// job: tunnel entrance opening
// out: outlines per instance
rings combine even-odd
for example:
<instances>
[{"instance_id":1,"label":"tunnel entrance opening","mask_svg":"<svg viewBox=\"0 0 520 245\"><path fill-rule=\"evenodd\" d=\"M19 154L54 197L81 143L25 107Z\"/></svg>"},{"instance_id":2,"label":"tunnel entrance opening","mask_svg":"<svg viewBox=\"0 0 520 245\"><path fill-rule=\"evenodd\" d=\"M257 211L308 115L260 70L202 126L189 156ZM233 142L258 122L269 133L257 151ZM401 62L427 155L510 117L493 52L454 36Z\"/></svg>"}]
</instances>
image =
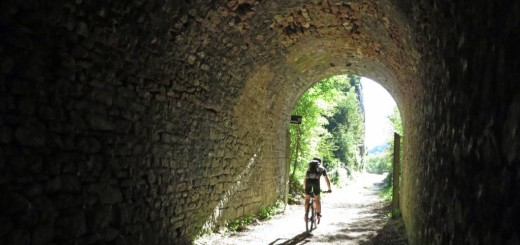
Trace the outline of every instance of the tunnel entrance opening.
<instances>
[{"instance_id":1,"label":"tunnel entrance opening","mask_svg":"<svg viewBox=\"0 0 520 245\"><path fill-rule=\"evenodd\" d=\"M401 167L403 163L403 149L402 144L404 137L404 129L399 110L391 95L378 83L366 78L362 81L363 93L363 103L365 111L366 135L365 135L367 150L365 170L370 173L382 174L386 175L382 192L383 197L386 202L392 203L392 217L396 218L400 218L401 212L399 202L401 175Z\"/></svg>"},{"instance_id":2,"label":"tunnel entrance opening","mask_svg":"<svg viewBox=\"0 0 520 245\"><path fill-rule=\"evenodd\" d=\"M404 135L404 129L399 110L391 95L379 84L369 79L362 80L363 90L363 95L365 115L366 131L365 140L367 152L367 162L365 170L372 173L392 172L392 166L394 151L394 134L398 134L402 138Z\"/></svg>"},{"instance_id":3,"label":"tunnel entrance opening","mask_svg":"<svg viewBox=\"0 0 520 245\"><path fill-rule=\"evenodd\" d=\"M349 75L341 75L325 79L317 83L306 91L300 98L294 109L293 114L302 116L302 124L291 124L290 133L289 161L290 167L290 189L291 197L298 193L303 193L302 188L303 179L309 163L314 157L322 158L322 166L326 168L330 179L333 185L340 186L345 185L352 172L362 170L364 160L364 120L361 95L360 77Z\"/></svg>"},{"instance_id":4,"label":"tunnel entrance opening","mask_svg":"<svg viewBox=\"0 0 520 245\"><path fill-rule=\"evenodd\" d=\"M324 158L324 167L329 170L329 175L335 188L341 188L358 172L366 171L371 173L386 174L383 192L386 200L390 202L395 199L395 214L401 211L398 204L400 170L399 166L395 174L397 182L393 182L394 177L393 170L394 151L395 143L393 137L394 131L403 136L403 130L401 118L395 102L384 88L372 80L355 76L336 76L321 81L309 89L300 98L293 113L304 117L301 124L291 124L290 165L289 203L297 203L303 192L301 184L308 166L307 164L315 155ZM375 145L373 135L379 137L378 145ZM370 145L366 144L365 139L371 140ZM322 187L326 188L325 182L322 180ZM294 160L301 156L304 160ZM373 118L374 114L380 118ZM302 139L306 141L302 146ZM348 80L346 87L344 81ZM396 194L392 195L394 188Z\"/></svg>"},{"instance_id":5,"label":"tunnel entrance opening","mask_svg":"<svg viewBox=\"0 0 520 245\"><path fill-rule=\"evenodd\" d=\"M301 185L308 163L315 155L324 159L324 165L329 171L333 184L339 187L343 187L354 172L390 173L386 181L389 187L387 193L391 197L391 193L394 150L394 132L403 137L403 125L399 111L393 98L382 86L372 80L362 77L343 75L325 79L316 84L300 97L293 113L304 117L301 124L291 124L290 132L289 161L289 193L289 204L296 194L302 192Z\"/></svg>"}]
</instances>

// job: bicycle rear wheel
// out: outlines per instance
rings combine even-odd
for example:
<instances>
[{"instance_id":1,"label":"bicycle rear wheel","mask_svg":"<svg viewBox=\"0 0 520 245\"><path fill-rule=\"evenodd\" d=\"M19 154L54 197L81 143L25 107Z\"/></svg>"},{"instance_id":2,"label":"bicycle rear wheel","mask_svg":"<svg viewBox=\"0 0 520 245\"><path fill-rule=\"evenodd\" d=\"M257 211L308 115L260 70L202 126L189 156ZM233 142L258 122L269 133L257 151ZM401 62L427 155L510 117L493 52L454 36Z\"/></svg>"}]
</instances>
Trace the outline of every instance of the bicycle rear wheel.
<instances>
[{"instance_id":1,"label":"bicycle rear wheel","mask_svg":"<svg viewBox=\"0 0 520 245\"><path fill-rule=\"evenodd\" d=\"M313 228L313 226L314 220L313 222L314 216L314 209L313 204L314 203L310 202L307 207L306 220L306 230L307 232L311 232Z\"/></svg>"}]
</instances>

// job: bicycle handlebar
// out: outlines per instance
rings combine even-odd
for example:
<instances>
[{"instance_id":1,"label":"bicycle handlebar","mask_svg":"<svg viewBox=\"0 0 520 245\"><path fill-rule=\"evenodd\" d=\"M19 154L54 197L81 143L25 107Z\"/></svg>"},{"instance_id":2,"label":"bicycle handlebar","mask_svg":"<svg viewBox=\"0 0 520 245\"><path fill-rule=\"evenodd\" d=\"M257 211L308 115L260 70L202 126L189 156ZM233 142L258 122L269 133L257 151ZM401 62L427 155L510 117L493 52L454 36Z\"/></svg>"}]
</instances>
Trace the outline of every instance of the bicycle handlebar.
<instances>
[{"instance_id":1,"label":"bicycle handlebar","mask_svg":"<svg viewBox=\"0 0 520 245\"><path fill-rule=\"evenodd\" d=\"M333 190L326 191L320 190L320 193L331 193L332 191ZM313 194L312 192L311 194Z\"/></svg>"}]
</instances>

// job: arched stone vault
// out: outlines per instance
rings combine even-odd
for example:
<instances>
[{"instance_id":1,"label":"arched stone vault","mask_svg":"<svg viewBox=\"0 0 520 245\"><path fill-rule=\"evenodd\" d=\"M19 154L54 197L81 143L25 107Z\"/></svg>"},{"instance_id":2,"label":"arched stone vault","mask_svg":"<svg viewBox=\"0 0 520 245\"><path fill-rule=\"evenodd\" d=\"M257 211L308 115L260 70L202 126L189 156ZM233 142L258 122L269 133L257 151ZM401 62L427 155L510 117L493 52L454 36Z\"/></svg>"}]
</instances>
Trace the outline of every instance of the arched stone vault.
<instances>
[{"instance_id":1,"label":"arched stone vault","mask_svg":"<svg viewBox=\"0 0 520 245\"><path fill-rule=\"evenodd\" d=\"M273 128L270 132L283 136L289 127L288 120L295 105L302 94L311 86L321 79L338 74L355 74L370 77L380 82L393 95L402 111L404 120L406 121L406 112L414 110L414 102L420 93L422 84L417 81L416 74L419 56L414 47L409 28L389 3L383 2L376 4L369 2L345 3L322 3L295 4L283 11L277 9L277 14L269 15L269 9L258 10L250 16L250 22L270 23L267 33L255 31L256 39L270 40L272 49L282 46L286 51L282 53L253 54L261 57L265 55L269 58L257 65L257 69L248 76L243 95L254 94L250 100L262 104L274 122ZM279 170L286 169L287 159L285 146L287 137L269 137L277 146L263 153L278 157L279 164L275 164ZM265 115L258 112L262 109L251 108L251 103L241 102L236 104L240 111L249 111L251 114L241 113L244 118L261 117L251 121L262 121ZM288 172L279 171L281 187L287 182ZM244 129L249 127L244 124Z\"/></svg>"},{"instance_id":2,"label":"arched stone vault","mask_svg":"<svg viewBox=\"0 0 520 245\"><path fill-rule=\"evenodd\" d=\"M178 0L105 2L87 0L34 2L5 0L0 5L0 114L0 243L70 244L116 243L121 244L168 244L189 241L202 230L217 228L225 221L254 213L286 194L289 115L300 96L315 83L329 76L348 73L369 77L381 83L397 101L405 126L405 159L402 171L401 209L411 244L514 244L518 242L519 201L518 194L520 96L518 92L519 62L513 51L519 42L519 3L500 3L490 0L461 1L447 0L310 1L220 0L204 2Z\"/></svg>"}]
</instances>

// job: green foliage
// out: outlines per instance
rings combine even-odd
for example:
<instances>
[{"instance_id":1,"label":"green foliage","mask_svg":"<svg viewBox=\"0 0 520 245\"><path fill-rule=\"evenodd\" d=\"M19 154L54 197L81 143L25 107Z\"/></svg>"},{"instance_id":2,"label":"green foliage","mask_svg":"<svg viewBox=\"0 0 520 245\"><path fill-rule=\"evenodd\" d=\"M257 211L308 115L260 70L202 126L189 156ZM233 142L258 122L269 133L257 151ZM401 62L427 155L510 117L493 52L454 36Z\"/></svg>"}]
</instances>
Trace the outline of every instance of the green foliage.
<instances>
[{"instance_id":1,"label":"green foliage","mask_svg":"<svg viewBox=\"0 0 520 245\"><path fill-rule=\"evenodd\" d=\"M403 134L403 124L401 119L400 114L397 107L394 107L394 110L392 114L388 117L393 128L395 132L402 136Z\"/></svg>"},{"instance_id":2,"label":"green foliage","mask_svg":"<svg viewBox=\"0 0 520 245\"><path fill-rule=\"evenodd\" d=\"M385 203L390 203L392 200L393 187L392 186L390 182L390 184L386 181L385 180L386 184L385 187L382 188L380 192L380 195Z\"/></svg>"},{"instance_id":3,"label":"green foliage","mask_svg":"<svg viewBox=\"0 0 520 245\"><path fill-rule=\"evenodd\" d=\"M303 192L304 194L304 190L303 185L301 180L296 178L296 176L290 176L289 189L288 204L295 204L299 203L299 200L304 197Z\"/></svg>"},{"instance_id":4,"label":"green foliage","mask_svg":"<svg viewBox=\"0 0 520 245\"><path fill-rule=\"evenodd\" d=\"M302 96L293 113L295 115L299 115L303 116L303 120L302 124L292 126L290 130L291 138L291 158L293 171L303 171L306 167L307 159L312 159L316 154L321 156L320 152L326 152L331 146L327 144L327 140L330 136L327 131L323 129L323 125L328 121L322 116L331 114L335 104L333 100L337 93L333 88L331 83L324 83L322 82L311 88Z\"/></svg>"},{"instance_id":5,"label":"green foliage","mask_svg":"<svg viewBox=\"0 0 520 245\"><path fill-rule=\"evenodd\" d=\"M226 222L226 225L225 225L228 230L232 232L242 231L245 227L246 226L251 224L254 220L254 216L250 215L244 217L232 220Z\"/></svg>"},{"instance_id":6,"label":"green foliage","mask_svg":"<svg viewBox=\"0 0 520 245\"><path fill-rule=\"evenodd\" d=\"M334 156L337 159L346 166L359 171L362 167L362 158L360 148L363 144L364 138L364 128L363 115L360 109L360 99L358 95L359 91L359 77L335 77L338 88L343 92L341 97L338 100L338 104L337 109L331 117L327 117L330 123L325 127L334 135L334 143L337 147L333 150Z\"/></svg>"},{"instance_id":7,"label":"green foliage","mask_svg":"<svg viewBox=\"0 0 520 245\"><path fill-rule=\"evenodd\" d=\"M392 168L392 163L391 158L389 158L387 153L380 153L382 154L368 156L367 161L367 163L365 169L367 172L372 173L381 174L387 172L387 173L391 172Z\"/></svg>"},{"instance_id":8,"label":"green foliage","mask_svg":"<svg viewBox=\"0 0 520 245\"><path fill-rule=\"evenodd\" d=\"M383 200L386 204L391 204L393 196L393 186L391 182L391 175L388 175L386 179L385 180L386 184L384 188L381 189L379 193ZM393 214L392 216L392 212L387 213L386 216L388 218L396 218L401 217L401 210L399 209L397 209L394 216Z\"/></svg>"},{"instance_id":9,"label":"green foliage","mask_svg":"<svg viewBox=\"0 0 520 245\"><path fill-rule=\"evenodd\" d=\"M283 208L285 204L280 200L277 200L276 204L273 206L269 206L262 209L257 215L258 219L263 220L272 218L273 216L282 212L283 212Z\"/></svg>"},{"instance_id":10,"label":"green foliage","mask_svg":"<svg viewBox=\"0 0 520 245\"><path fill-rule=\"evenodd\" d=\"M290 142L291 182L302 179L309 162L315 155L322 158L324 167L330 172L335 174L331 179L332 183L337 184L346 183L342 179L349 175L351 169L357 170L362 168L363 156L359 146L363 144L364 134L363 116L358 95L360 77L343 75L325 79L309 89L300 99L294 110L293 114L303 116L302 124L290 126Z\"/></svg>"},{"instance_id":11,"label":"green foliage","mask_svg":"<svg viewBox=\"0 0 520 245\"><path fill-rule=\"evenodd\" d=\"M351 175L350 169L346 168L348 167L342 168L343 167L339 167L337 168L336 168L328 174L329 177L331 182L338 186L343 186L347 184L347 180L351 179L352 176Z\"/></svg>"},{"instance_id":12,"label":"green foliage","mask_svg":"<svg viewBox=\"0 0 520 245\"><path fill-rule=\"evenodd\" d=\"M380 174L385 172L390 173L388 179L390 182L392 179L392 166L394 154L394 140L393 136L387 139L387 143L389 146L386 151L380 154L368 156L366 165L365 169L367 172ZM388 118L391 125L394 131L402 136L403 134L403 126L398 109L395 106L393 113ZM402 157L402 146L401 148L401 152L400 156Z\"/></svg>"},{"instance_id":13,"label":"green foliage","mask_svg":"<svg viewBox=\"0 0 520 245\"><path fill-rule=\"evenodd\" d=\"M258 220L264 220L272 218L275 215L283 212L285 204L282 200L277 200L273 206L268 206L262 209L255 215L248 215L237 219L226 221L225 226L228 231L234 232L238 232L244 230L246 226L250 225Z\"/></svg>"},{"instance_id":14,"label":"green foliage","mask_svg":"<svg viewBox=\"0 0 520 245\"><path fill-rule=\"evenodd\" d=\"M388 219L393 218L397 218L402 216L402 212L401 209L397 208L399 209L396 209L395 214L394 216L391 211L385 214L387 215L385 215ZM404 237L405 239L407 238L405 237Z\"/></svg>"}]
</instances>

